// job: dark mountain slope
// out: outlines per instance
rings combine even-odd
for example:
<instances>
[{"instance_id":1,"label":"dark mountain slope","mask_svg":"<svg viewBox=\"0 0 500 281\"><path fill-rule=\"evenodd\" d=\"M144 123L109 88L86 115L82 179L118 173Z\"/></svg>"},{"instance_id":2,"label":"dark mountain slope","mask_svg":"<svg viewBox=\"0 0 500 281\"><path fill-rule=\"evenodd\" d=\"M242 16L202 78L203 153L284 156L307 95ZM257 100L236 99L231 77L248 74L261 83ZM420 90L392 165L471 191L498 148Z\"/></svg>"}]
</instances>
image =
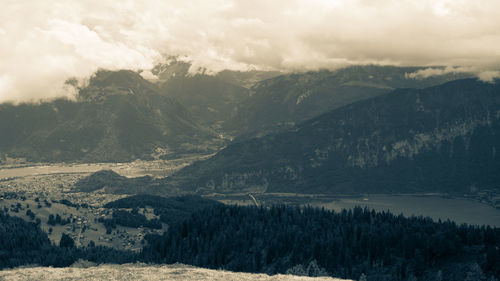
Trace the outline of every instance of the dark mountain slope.
<instances>
[{"instance_id":1,"label":"dark mountain slope","mask_svg":"<svg viewBox=\"0 0 500 281\"><path fill-rule=\"evenodd\" d=\"M46 234L34 223L30 223L18 218L10 216L2 211L0 211L0 270L9 267L19 266L28 263L41 263L42 260L39 253L43 248L50 248L50 241Z\"/></svg>"},{"instance_id":2,"label":"dark mountain slope","mask_svg":"<svg viewBox=\"0 0 500 281\"><path fill-rule=\"evenodd\" d=\"M72 161L79 160L91 162L100 161L126 161L138 158L151 158L151 153L188 151L207 148L206 142L214 139L214 134L196 123L185 108L175 101L163 95L157 86L145 80L139 74L129 71L99 71L90 81L89 87L81 89L76 101L59 100L37 104L23 104L16 106L9 104L0 104L0 131L2 135L0 139L0 153L15 157L25 157L30 160L43 161Z\"/></svg>"},{"instance_id":3,"label":"dark mountain slope","mask_svg":"<svg viewBox=\"0 0 500 281\"><path fill-rule=\"evenodd\" d=\"M223 81L214 76L202 75L194 75L196 76L173 77L160 86L166 95L178 101L182 104L191 112L193 116L199 123L216 129L220 129L222 125L232 117L235 113L236 105L240 103L248 97L248 89L240 86Z\"/></svg>"},{"instance_id":4,"label":"dark mountain slope","mask_svg":"<svg viewBox=\"0 0 500 281\"><path fill-rule=\"evenodd\" d=\"M204 73L200 73L193 75L188 72L191 66L189 62L178 61L172 57L170 62L157 65L152 71L159 79L157 83L164 93L168 96L178 101L189 110L197 122L222 132L223 125L235 115L237 106L249 96L249 88L259 81L279 75L279 72L253 71L248 71L244 72L225 70L214 75L208 75Z\"/></svg>"},{"instance_id":5,"label":"dark mountain slope","mask_svg":"<svg viewBox=\"0 0 500 281\"><path fill-rule=\"evenodd\" d=\"M155 189L171 186L180 186L187 190L201 192L238 192L250 190L273 192L331 193L372 192L421 192L425 191L464 192L473 187L499 188L500 184L500 137L500 85L483 83L473 79L464 79L425 89L403 89L394 91L389 94L348 105L301 124L293 130L233 144L207 160L198 162L181 170L175 175L156 185Z\"/></svg>"},{"instance_id":6,"label":"dark mountain slope","mask_svg":"<svg viewBox=\"0 0 500 281\"><path fill-rule=\"evenodd\" d=\"M423 88L441 84L448 81L460 78L465 78L466 74L451 74L438 77L431 77L424 79L412 79L407 77L407 73L412 73L422 68L415 67L368 66L355 66L333 71L323 71L282 75L256 84L251 89L250 97L239 105L237 114L225 127L235 135L261 136L269 133L273 133L280 129L285 129L311 118L351 103L388 93L397 88Z\"/></svg>"}]
</instances>

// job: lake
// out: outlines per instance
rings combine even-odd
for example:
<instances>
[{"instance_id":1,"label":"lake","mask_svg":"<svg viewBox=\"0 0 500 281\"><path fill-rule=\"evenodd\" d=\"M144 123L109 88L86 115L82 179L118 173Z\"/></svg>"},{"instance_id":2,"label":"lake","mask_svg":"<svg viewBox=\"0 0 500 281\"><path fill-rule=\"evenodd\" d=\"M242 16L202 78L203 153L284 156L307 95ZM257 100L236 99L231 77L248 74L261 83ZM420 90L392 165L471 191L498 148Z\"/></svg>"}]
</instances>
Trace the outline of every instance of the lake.
<instances>
[{"instance_id":1,"label":"lake","mask_svg":"<svg viewBox=\"0 0 500 281\"><path fill-rule=\"evenodd\" d=\"M390 211L395 214L402 214L406 216L427 216L436 220L440 219L445 220L449 219L459 224L465 223L476 225L487 225L500 227L500 210L488 205L475 201L465 199L453 198L450 199L437 196L421 196L399 195L370 195L358 198L344 198L327 202L311 202L309 205L317 207L323 207L326 209L338 211L345 208L349 209L358 206L371 208L377 211Z\"/></svg>"}]
</instances>

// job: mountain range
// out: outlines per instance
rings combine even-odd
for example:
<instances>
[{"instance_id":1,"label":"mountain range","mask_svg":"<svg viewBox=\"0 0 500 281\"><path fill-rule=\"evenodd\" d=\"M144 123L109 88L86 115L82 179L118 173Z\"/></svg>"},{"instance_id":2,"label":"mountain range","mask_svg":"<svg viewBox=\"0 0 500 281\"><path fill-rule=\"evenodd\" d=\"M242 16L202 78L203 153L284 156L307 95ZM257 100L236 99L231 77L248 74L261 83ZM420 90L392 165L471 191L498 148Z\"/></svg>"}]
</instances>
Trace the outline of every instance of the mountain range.
<instances>
[{"instance_id":1,"label":"mountain range","mask_svg":"<svg viewBox=\"0 0 500 281\"><path fill-rule=\"evenodd\" d=\"M184 62L173 59L168 63L162 64L158 64L151 72L159 78L155 82L166 96L173 98L187 108L196 121L205 126L212 128L220 134L226 134L226 128L228 122L236 115L238 107L248 99L250 94L249 88L263 80L280 75L280 72L266 71L235 71L225 70L213 75L202 73L191 74L189 70L192 65L188 62Z\"/></svg>"},{"instance_id":2,"label":"mountain range","mask_svg":"<svg viewBox=\"0 0 500 281\"><path fill-rule=\"evenodd\" d=\"M354 102L374 97L388 93L398 88L423 88L438 85L450 81L462 78L468 78L471 74L451 73L445 75L422 78L411 78L410 74L423 69L419 67L369 66L352 66L333 71L326 70L303 73L295 73L285 74L267 79L255 84L250 89L249 97L239 104L233 117L227 123L225 127L228 132L240 138L245 138L264 135L288 128L332 110Z\"/></svg>"},{"instance_id":3,"label":"mountain range","mask_svg":"<svg viewBox=\"0 0 500 281\"><path fill-rule=\"evenodd\" d=\"M500 86L471 79L462 79L423 89L398 89L384 95L350 104L304 122L286 131L233 143L209 159L197 162L181 170L173 176L149 185L150 192L167 192L176 186L185 191L198 193L221 192L287 192L310 193L373 193L396 192L402 193L435 192L461 193L478 188L499 189L500 178Z\"/></svg>"},{"instance_id":4,"label":"mountain range","mask_svg":"<svg viewBox=\"0 0 500 281\"><path fill-rule=\"evenodd\" d=\"M423 69L418 67L358 66L337 70L286 74L268 71L223 71L215 75L203 73L190 74L190 63L173 60L169 63L157 65L151 72L158 78L153 81L146 80L138 73L130 71L98 71L74 100L61 99L33 104L0 104L0 157L16 157L34 161L122 162L137 159L152 159L180 153L210 153L218 151L236 137L235 141L212 159L188 168L166 182L179 182L183 189L192 191L197 189L238 190L244 187L251 189L272 190L286 184L287 190L302 191L301 178L317 190L331 190L323 184L313 184L316 180L321 182L324 171L317 167L313 168L297 154L316 154L324 156L307 156L326 167L335 166L335 172L325 172L335 179L333 185L344 191L352 191L359 183L352 184L349 175L358 169L379 173L383 162L371 154L385 146L387 150L393 143L385 141L386 136L381 127L390 125L393 119L381 120L377 124L370 122L378 116L366 116L368 110L374 115L383 109L392 114L390 118L400 118L398 109L411 106L411 101L402 101L399 94L433 90L443 95L440 84L463 77L468 74L451 74L420 79L409 78L408 74ZM328 120L343 120L338 112L343 112L349 108L358 125L351 125L352 129L364 128L374 132L374 136L361 136L371 149L361 150L360 140L341 135L346 131L331 126ZM428 124L423 134L430 134L431 130L440 130L442 115L424 117L438 119ZM330 148L333 135L343 139L342 150ZM289 182L283 180L287 176L275 170L277 162L289 175ZM449 107L446 101L435 101L436 110ZM312 120L325 125L317 130L310 129ZM300 140L301 146L288 144L287 138ZM464 118L465 112L457 112L452 118ZM376 166L352 163L369 163L375 157ZM363 101L377 103L367 109ZM425 112L408 112L410 118L414 114L419 116ZM240 177L244 177L239 186L233 184ZM480 92L490 84L486 84L475 89ZM335 156L336 162L329 156L323 160L325 154ZM368 118L365 124L356 118ZM408 124L409 129L421 124ZM195 176L188 180L191 170ZM205 175L205 170L210 171L210 177Z\"/></svg>"},{"instance_id":5,"label":"mountain range","mask_svg":"<svg viewBox=\"0 0 500 281\"><path fill-rule=\"evenodd\" d=\"M145 80L137 73L130 71L101 71L96 73L90 80L88 86L80 89L76 100L59 99L46 102L14 105L5 103L0 105L0 130L2 134L0 141L0 153L4 156L26 158L30 161L58 161L111 162L130 161L138 158L151 160L153 156L177 152L209 151L222 145L215 133L195 121L187 109L178 102L163 94L158 86Z\"/></svg>"}]
</instances>

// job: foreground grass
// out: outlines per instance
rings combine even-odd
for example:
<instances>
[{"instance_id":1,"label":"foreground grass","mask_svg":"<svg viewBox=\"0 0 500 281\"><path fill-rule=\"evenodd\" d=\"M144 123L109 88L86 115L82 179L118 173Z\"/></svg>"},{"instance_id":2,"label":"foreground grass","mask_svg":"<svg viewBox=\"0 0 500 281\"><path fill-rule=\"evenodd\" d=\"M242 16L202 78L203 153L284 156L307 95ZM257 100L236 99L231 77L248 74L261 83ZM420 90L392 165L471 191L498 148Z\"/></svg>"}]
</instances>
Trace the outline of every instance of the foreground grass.
<instances>
[{"instance_id":1,"label":"foreground grass","mask_svg":"<svg viewBox=\"0 0 500 281\"><path fill-rule=\"evenodd\" d=\"M241 273L218 270L213 270L189 266L181 264L163 265L159 266L138 263L134 264L114 265L106 264L84 268L70 267L63 268L41 267L30 267L18 268L0 271L0 280L49 280L53 281L64 280L118 280L122 281L133 280L188 280L215 280L226 281L237 280L277 281L281 280L312 281L340 281L345 279L341 279L326 277L306 277L280 274L271 276L264 274Z\"/></svg>"}]
</instances>

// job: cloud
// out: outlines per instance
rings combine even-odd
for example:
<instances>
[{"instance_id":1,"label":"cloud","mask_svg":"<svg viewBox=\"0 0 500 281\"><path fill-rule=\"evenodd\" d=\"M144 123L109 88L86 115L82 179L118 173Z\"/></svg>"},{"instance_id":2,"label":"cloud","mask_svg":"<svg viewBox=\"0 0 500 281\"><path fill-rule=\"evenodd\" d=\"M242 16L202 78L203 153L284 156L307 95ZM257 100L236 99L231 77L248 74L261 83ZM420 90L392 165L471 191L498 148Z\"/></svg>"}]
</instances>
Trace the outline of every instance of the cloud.
<instances>
[{"instance_id":1,"label":"cloud","mask_svg":"<svg viewBox=\"0 0 500 281\"><path fill-rule=\"evenodd\" d=\"M495 79L500 79L500 71L483 71L478 73L478 77L481 81L493 83Z\"/></svg>"},{"instance_id":2,"label":"cloud","mask_svg":"<svg viewBox=\"0 0 500 281\"><path fill-rule=\"evenodd\" d=\"M158 77L155 75L149 70L143 70L145 71L141 71L140 74L144 79L152 81L158 80Z\"/></svg>"},{"instance_id":3,"label":"cloud","mask_svg":"<svg viewBox=\"0 0 500 281\"><path fill-rule=\"evenodd\" d=\"M418 70L414 72L410 73L405 73L405 77L408 79L415 79L419 80L435 76L441 76L449 74L457 74L461 73L476 76L480 81L492 83L497 79L500 78L500 71L494 70L485 70L480 67L457 67L449 66L447 67L432 67Z\"/></svg>"},{"instance_id":4,"label":"cloud","mask_svg":"<svg viewBox=\"0 0 500 281\"><path fill-rule=\"evenodd\" d=\"M321 68L333 69L348 65L361 64L449 66L450 71L472 68L480 70L484 79L495 76L500 64L500 20L498 16L500 2L496 0L280 0L168 0L127 0L118 2L109 0L3 0L0 15L0 101L19 101L36 100L73 95L63 88L68 77L88 77L99 68L116 69L149 70L166 56L183 56L192 62L191 73L204 68L209 74L225 69L243 70L248 69L267 69L289 71L315 70Z\"/></svg>"},{"instance_id":5,"label":"cloud","mask_svg":"<svg viewBox=\"0 0 500 281\"><path fill-rule=\"evenodd\" d=\"M405 77L408 79L415 79L419 80L428 78L434 76L440 76L448 74L466 73L471 74L472 74L478 71L477 70L471 67L457 67L449 66L444 68L442 67L434 67L422 69L416 71L412 73L405 73Z\"/></svg>"}]
</instances>

